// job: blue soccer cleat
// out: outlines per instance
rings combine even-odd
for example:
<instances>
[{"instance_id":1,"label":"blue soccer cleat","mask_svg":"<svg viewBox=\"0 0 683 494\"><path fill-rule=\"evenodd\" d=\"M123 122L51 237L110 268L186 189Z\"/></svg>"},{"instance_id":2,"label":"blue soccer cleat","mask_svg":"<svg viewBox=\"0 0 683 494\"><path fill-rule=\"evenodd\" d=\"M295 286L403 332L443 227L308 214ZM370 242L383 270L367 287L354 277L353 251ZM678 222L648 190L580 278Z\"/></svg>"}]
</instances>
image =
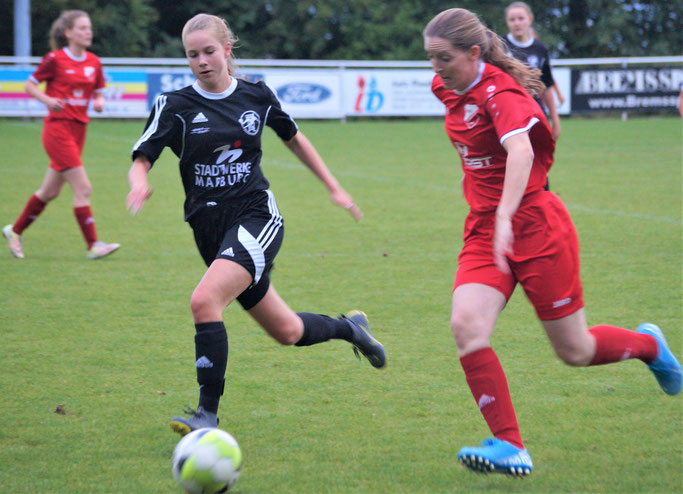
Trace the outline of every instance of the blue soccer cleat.
<instances>
[{"instance_id":1,"label":"blue soccer cleat","mask_svg":"<svg viewBox=\"0 0 683 494\"><path fill-rule=\"evenodd\" d=\"M660 328L654 324L648 323L643 323L637 329L638 333L651 335L656 339L658 348L658 354L656 359L651 362L648 366L655 376L660 386L664 392L670 395L676 395L681 391L682 385L682 373L681 366L669 348Z\"/></svg>"},{"instance_id":2,"label":"blue soccer cleat","mask_svg":"<svg viewBox=\"0 0 683 494\"><path fill-rule=\"evenodd\" d=\"M485 473L499 473L517 477L524 477L530 474L533 469L533 465L530 455L526 449L521 449L504 440L487 438L479 447L465 447L461 449L458 455L458 461L467 468L476 472Z\"/></svg>"}]
</instances>

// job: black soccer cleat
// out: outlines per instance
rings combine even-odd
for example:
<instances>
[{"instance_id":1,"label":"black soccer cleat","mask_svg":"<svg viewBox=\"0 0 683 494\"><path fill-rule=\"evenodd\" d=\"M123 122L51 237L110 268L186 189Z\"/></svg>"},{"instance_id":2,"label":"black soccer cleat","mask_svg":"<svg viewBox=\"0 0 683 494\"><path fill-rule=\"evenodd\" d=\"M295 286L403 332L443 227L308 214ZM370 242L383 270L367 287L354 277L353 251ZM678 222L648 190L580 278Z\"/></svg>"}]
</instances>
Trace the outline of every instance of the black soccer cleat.
<instances>
[{"instance_id":1,"label":"black soccer cleat","mask_svg":"<svg viewBox=\"0 0 683 494\"><path fill-rule=\"evenodd\" d=\"M346 315L342 315L341 318L347 321L351 327L353 333L351 342L356 356L360 359L359 352L366 357L373 367L378 368L383 368L386 364L386 358L385 351L381 343L373 337L370 331L369 324L367 317L363 312L355 310L350 312Z\"/></svg>"},{"instance_id":2,"label":"black soccer cleat","mask_svg":"<svg viewBox=\"0 0 683 494\"><path fill-rule=\"evenodd\" d=\"M199 407L195 410L187 406L184 412L188 417L188 418L176 416L171 419L170 425L173 430L182 436L184 436L195 430L203 428L217 428L219 420L217 415L206 411L201 407Z\"/></svg>"}]
</instances>

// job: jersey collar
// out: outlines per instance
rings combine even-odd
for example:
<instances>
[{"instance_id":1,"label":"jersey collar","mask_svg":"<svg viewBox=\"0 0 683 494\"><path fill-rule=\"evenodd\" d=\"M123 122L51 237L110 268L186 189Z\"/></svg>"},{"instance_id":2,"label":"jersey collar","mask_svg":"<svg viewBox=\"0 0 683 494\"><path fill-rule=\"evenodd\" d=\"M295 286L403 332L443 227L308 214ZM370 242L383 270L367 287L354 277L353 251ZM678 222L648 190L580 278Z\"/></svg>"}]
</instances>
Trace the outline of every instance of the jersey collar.
<instances>
[{"instance_id":1,"label":"jersey collar","mask_svg":"<svg viewBox=\"0 0 683 494\"><path fill-rule=\"evenodd\" d=\"M199 85L197 80L192 85L193 89L200 95L206 99L217 100L226 98L232 94L236 89L238 82L236 77L231 76L231 82L227 89L220 93L214 93L203 90Z\"/></svg>"},{"instance_id":2,"label":"jersey collar","mask_svg":"<svg viewBox=\"0 0 683 494\"><path fill-rule=\"evenodd\" d=\"M484 61L480 61L479 63L477 76L475 79L465 90L461 91L457 90L453 90L456 94L460 95L464 95L466 93L477 84L481 81L483 72L485 67Z\"/></svg>"},{"instance_id":3,"label":"jersey collar","mask_svg":"<svg viewBox=\"0 0 683 494\"><path fill-rule=\"evenodd\" d=\"M75 61L81 62L85 60L86 56L85 51L81 57L77 57L71 52L67 46L66 46L62 48L64 49L63 50L68 57Z\"/></svg>"},{"instance_id":4,"label":"jersey collar","mask_svg":"<svg viewBox=\"0 0 683 494\"><path fill-rule=\"evenodd\" d=\"M533 43L535 38L531 37L530 38L527 42L521 43L515 40L511 33L508 33L507 36L508 41L515 46L521 48L526 48L530 47Z\"/></svg>"}]
</instances>

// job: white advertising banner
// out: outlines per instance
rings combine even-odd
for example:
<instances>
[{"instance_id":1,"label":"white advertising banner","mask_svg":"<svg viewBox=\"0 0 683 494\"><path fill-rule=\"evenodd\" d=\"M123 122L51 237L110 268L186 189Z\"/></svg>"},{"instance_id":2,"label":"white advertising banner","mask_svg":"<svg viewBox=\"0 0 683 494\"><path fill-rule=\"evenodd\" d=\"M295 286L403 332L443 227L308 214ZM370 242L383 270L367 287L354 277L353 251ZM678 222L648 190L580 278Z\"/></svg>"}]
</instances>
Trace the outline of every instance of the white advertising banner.
<instances>
[{"instance_id":1,"label":"white advertising banner","mask_svg":"<svg viewBox=\"0 0 683 494\"><path fill-rule=\"evenodd\" d=\"M444 105L432 94L431 85L434 73L431 69L370 69L366 70L358 69L348 69L343 72L343 109L346 116L417 116L444 115L445 110Z\"/></svg>"},{"instance_id":2,"label":"white advertising banner","mask_svg":"<svg viewBox=\"0 0 683 494\"><path fill-rule=\"evenodd\" d=\"M247 75L251 72L261 72L265 82L276 95L281 103L283 110L290 114L293 118L343 118L341 102L341 79L339 70L281 69L264 69L260 71L247 71Z\"/></svg>"}]
</instances>

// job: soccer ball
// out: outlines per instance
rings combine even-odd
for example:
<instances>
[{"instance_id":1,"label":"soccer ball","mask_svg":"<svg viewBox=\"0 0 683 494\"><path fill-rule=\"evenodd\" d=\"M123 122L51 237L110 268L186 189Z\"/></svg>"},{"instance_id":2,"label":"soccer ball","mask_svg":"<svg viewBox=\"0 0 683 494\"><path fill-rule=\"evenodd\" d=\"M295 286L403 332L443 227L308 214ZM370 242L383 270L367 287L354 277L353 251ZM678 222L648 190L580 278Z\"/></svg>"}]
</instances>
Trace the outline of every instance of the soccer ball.
<instances>
[{"instance_id":1,"label":"soccer ball","mask_svg":"<svg viewBox=\"0 0 683 494\"><path fill-rule=\"evenodd\" d=\"M203 428L191 432L182 438L175 448L172 461L172 468L175 479L188 494L211 494L224 493L232 487L240 475L242 463L242 455L239 445L232 435L222 430L214 428Z\"/></svg>"}]
</instances>

